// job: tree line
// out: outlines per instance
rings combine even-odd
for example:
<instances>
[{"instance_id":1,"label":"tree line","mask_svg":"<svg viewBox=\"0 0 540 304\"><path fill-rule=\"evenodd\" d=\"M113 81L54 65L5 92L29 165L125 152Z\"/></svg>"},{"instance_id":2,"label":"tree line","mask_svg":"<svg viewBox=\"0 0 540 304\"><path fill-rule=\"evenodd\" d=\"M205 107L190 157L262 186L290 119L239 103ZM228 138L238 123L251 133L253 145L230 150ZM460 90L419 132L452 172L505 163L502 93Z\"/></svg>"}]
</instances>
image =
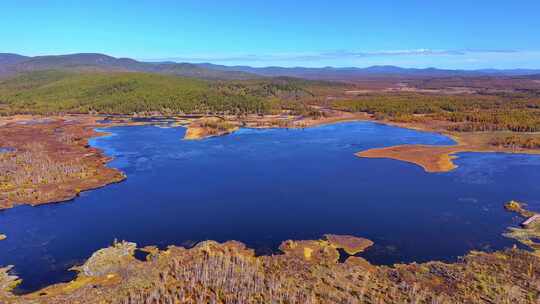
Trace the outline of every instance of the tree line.
<instances>
[{"instance_id":1,"label":"tree line","mask_svg":"<svg viewBox=\"0 0 540 304\"><path fill-rule=\"evenodd\" d=\"M540 132L540 99L521 95L436 95L405 93L399 94L385 93L383 94L368 94L349 99L336 100L332 105L336 109L355 112L366 112L372 114L377 118L401 122L413 122L428 119L433 119L451 122L450 130L466 132L477 131L500 131L505 130L517 132Z\"/></svg>"}]
</instances>

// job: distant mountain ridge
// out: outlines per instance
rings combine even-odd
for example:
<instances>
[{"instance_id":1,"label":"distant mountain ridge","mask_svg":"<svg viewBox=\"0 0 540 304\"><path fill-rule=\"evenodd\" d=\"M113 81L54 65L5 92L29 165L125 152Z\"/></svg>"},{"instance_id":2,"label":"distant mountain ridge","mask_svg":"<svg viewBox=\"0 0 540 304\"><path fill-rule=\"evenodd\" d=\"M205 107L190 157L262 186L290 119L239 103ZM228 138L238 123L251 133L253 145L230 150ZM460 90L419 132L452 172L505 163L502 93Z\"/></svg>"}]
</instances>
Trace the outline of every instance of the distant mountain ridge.
<instances>
[{"instance_id":1,"label":"distant mountain ridge","mask_svg":"<svg viewBox=\"0 0 540 304\"><path fill-rule=\"evenodd\" d=\"M213 70L202 67L195 64L185 63L163 62L142 62L128 58L117 58L103 54L93 53L84 53L64 55L59 55L28 57L13 54L0 53L0 76L10 76L26 72L57 69L60 70L83 70L121 72L142 72L164 74L205 79L246 79L257 78L258 76L240 71L229 71Z\"/></svg>"},{"instance_id":2,"label":"distant mountain ridge","mask_svg":"<svg viewBox=\"0 0 540 304\"><path fill-rule=\"evenodd\" d=\"M490 76L525 76L540 74L540 70L528 69L514 69L500 70L494 69L472 70L457 70L430 68L403 68L389 65L360 68L351 67L343 68L328 67L320 68L292 67L271 67L227 66L208 63L145 62L127 58L119 58L97 53L83 53L64 55L57 55L29 57L16 54L0 53L0 77L5 77L27 72L54 69L139 72L145 72L206 79L250 79L262 77L293 77L318 80L352 80L360 78L393 77L399 78L434 77L467 77Z\"/></svg>"},{"instance_id":3,"label":"distant mountain ridge","mask_svg":"<svg viewBox=\"0 0 540 304\"><path fill-rule=\"evenodd\" d=\"M1 53L0 56L0 64L4 65L5 64L15 64L22 61L26 60L31 57L28 57L16 54L6 53Z\"/></svg>"},{"instance_id":4,"label":"distant mountain ridge","mask_svg":"<svg viewBox=\"0 0 540 304\"><path fill-rule=\"evenodd\" d=\"M8 74L10 72L10 68L11 66L28 59L29 57L24 56L16 54L4 53L0 53L0 77L4 74Z\"/></svg>"},{"instance_id":5,"label":"distant mountain ridge","mask_svg":"<svg viewBox=\"0 0 540 304\"><path fill-rule=\"evenodd\" d=\"M348 80L356 78L369 77L450 77L454 76L458 77L499 76L524 76L540 74L540 70L528 69L512 69L502 70L494 69L472 70L457 70L430 68L403 68L389 65L381 66L372 66L364 68L347 67L343 68L328 67L318 68L294 67L266 67L258 68L246 66L226 66L207 63L197 65L210 69L226 71L240 71L269 77L284 76L326 80Z\"/></svg>"}]
</instances>

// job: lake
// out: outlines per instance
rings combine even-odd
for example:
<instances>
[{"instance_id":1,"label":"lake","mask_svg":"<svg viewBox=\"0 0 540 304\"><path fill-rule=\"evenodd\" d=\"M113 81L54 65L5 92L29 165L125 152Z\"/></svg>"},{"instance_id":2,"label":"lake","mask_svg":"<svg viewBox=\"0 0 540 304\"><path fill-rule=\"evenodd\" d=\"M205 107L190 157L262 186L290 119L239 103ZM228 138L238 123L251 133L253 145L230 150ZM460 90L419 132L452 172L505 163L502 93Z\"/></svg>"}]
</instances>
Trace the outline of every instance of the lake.
<instances>
[{"instance_id":1,"label":"lake","mask_svg":"<svg viewBox=\"0 0 540 304\"><path fill-rule=\"evenodd\" d=\"M14 148L8 147L0 147L0 153L7 153L14 152L15 150Z\"/></svg>"},{"instance_id":2,"label":"lake","mask_svg":"<svg viewBox=\"0 0 540 304\"><path fill-rule=\"evenodd\" d=\"M24 280L19 292L34 290L49 284L72 279L75 274L66 269L84 261L96 250L109 245L116 239L136 242L139 246L156 245L163 247L170 245L190 246L202 240L238 240L257 250L258 254L276 253L280 242L287 239L316 239L327 233L348 234L369 238L376 244L361 255L376 264L435 260L452 261L473 249L492 250L514 245L513 241L502 236L506 227L519 223L519 218L503 209L503 203L512 199L527 202L532 209L540 209L540 157L494 153L462 153L456 161L459 169L446 173L427 173L416 165L389 159L364 159L356 157L353 153L366 149L402 144L450 145L454 141L442 135L399 128L368 122L351 122L305 129L268 129L264 130L242 129L232 135L197 141L182 141L186 129L151 126L114 127L106 130L111 136L92 139L90 143L116 158L108 164L125 172L128 177L125 182L82 193L80 197L70 202L36 207L22 206L0 212L0 231L9 237L0 243L0 265L15 265L15 272Z\"/></svg>"}]
</instances>

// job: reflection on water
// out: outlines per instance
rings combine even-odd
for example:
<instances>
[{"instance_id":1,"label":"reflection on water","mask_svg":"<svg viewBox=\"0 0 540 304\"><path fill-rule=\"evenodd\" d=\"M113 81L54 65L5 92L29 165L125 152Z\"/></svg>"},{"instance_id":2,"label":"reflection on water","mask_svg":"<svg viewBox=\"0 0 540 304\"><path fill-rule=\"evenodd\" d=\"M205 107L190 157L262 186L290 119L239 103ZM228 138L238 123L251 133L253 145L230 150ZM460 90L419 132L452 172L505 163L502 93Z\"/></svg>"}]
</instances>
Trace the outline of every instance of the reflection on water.
<instances>
[{"instance_id":1,"label":"reflection on water","mask_svg":"<svg viewBox=\"0 0 540 304\"><path fill-rule=\"evenodd\" d=\"M22 206L0 213L0 232L7 234L9 239L0 242L0 265L14 264L18 274L24 279L22 289L35 289L44 285L73 277L66 269L86 259L96 250L109 245L115 238L137 242L140 246L151 245L166 246L171 244L190 246L201 240L211 239L222 241L233 239L245 242L260 254L275 253L280 242L287 239L316 239L327 233L356 235L371 239L377 244L362 255L374 263L389 263L433 260L451 260L473 249L490 250L509 246L514 243L500 235L506 227L519 221L503 209L501 204L510 199L526 201L530 207L540 209L540 175L540 156L464 153L457 159L458 169L448 173L427 174L418 166L394 160L357 158L354 153L364 149L409 143L415 144L449 145L453 142L444 136L364 122L357 122L299 130L272 129L262 130L243 129L232 135L199 141L182 141L185 129L148 126L110 128L113 136L95 138L90 143L116 158L109 165L123 170L128 177L127 181L93 191L85 192L73 202L36 207Z\"/></svg>"}]
</instances>

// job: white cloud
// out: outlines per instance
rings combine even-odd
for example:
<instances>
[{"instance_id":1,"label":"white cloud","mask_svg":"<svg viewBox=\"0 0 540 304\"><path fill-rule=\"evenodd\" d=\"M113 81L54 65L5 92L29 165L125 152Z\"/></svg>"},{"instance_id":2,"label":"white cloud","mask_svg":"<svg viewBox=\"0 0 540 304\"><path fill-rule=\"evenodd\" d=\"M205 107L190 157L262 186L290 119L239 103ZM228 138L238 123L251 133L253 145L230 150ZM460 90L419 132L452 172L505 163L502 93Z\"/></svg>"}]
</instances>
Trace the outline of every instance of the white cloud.
<instances>
[{"instance_id":1,"label":"white cloud","mask_svg":"<svg viewBox=\"0 0 540 304\"><path fill-rule=\"evenodd\" d=\"M376 65L392 65L404 67L414 67L421 68L432 67L454 69L481 69L488 68L511 69L517 68L532 69L540 69L540 51L536 50L488 49L429 49L411 49L391 50L361 51L339 50L320 52L277 53L243 54L239 53L233 54L190 54L174 57L150 60L148 61L169 61L198 63L205 62L230 66L239 65L246 65L256 67L278 66L287 67L323 67L327 66L340 67L366 67Z\"/></svg>"},{"instance_id":2,"label":"white cloud","mask_svg":"<svg viewBox=\"0 0 540 304\"><path fill-rule=\"evenodd\" d=\"M186 55L168 58L154 59L150 61L169 61L206 62L268 62L291 61L295 62L310 61L339 60L346 60L373 57L391 57L414 56L461 56L469 54L503 54L520 52L513 50L488 50L466 49L447 50L429 49L412 49L410 50L392 50L370 51L353 51L341 50L329 52L307 53L284 53L262 54L239 54L217 55Z\"/></svg>"}]
</instances>

